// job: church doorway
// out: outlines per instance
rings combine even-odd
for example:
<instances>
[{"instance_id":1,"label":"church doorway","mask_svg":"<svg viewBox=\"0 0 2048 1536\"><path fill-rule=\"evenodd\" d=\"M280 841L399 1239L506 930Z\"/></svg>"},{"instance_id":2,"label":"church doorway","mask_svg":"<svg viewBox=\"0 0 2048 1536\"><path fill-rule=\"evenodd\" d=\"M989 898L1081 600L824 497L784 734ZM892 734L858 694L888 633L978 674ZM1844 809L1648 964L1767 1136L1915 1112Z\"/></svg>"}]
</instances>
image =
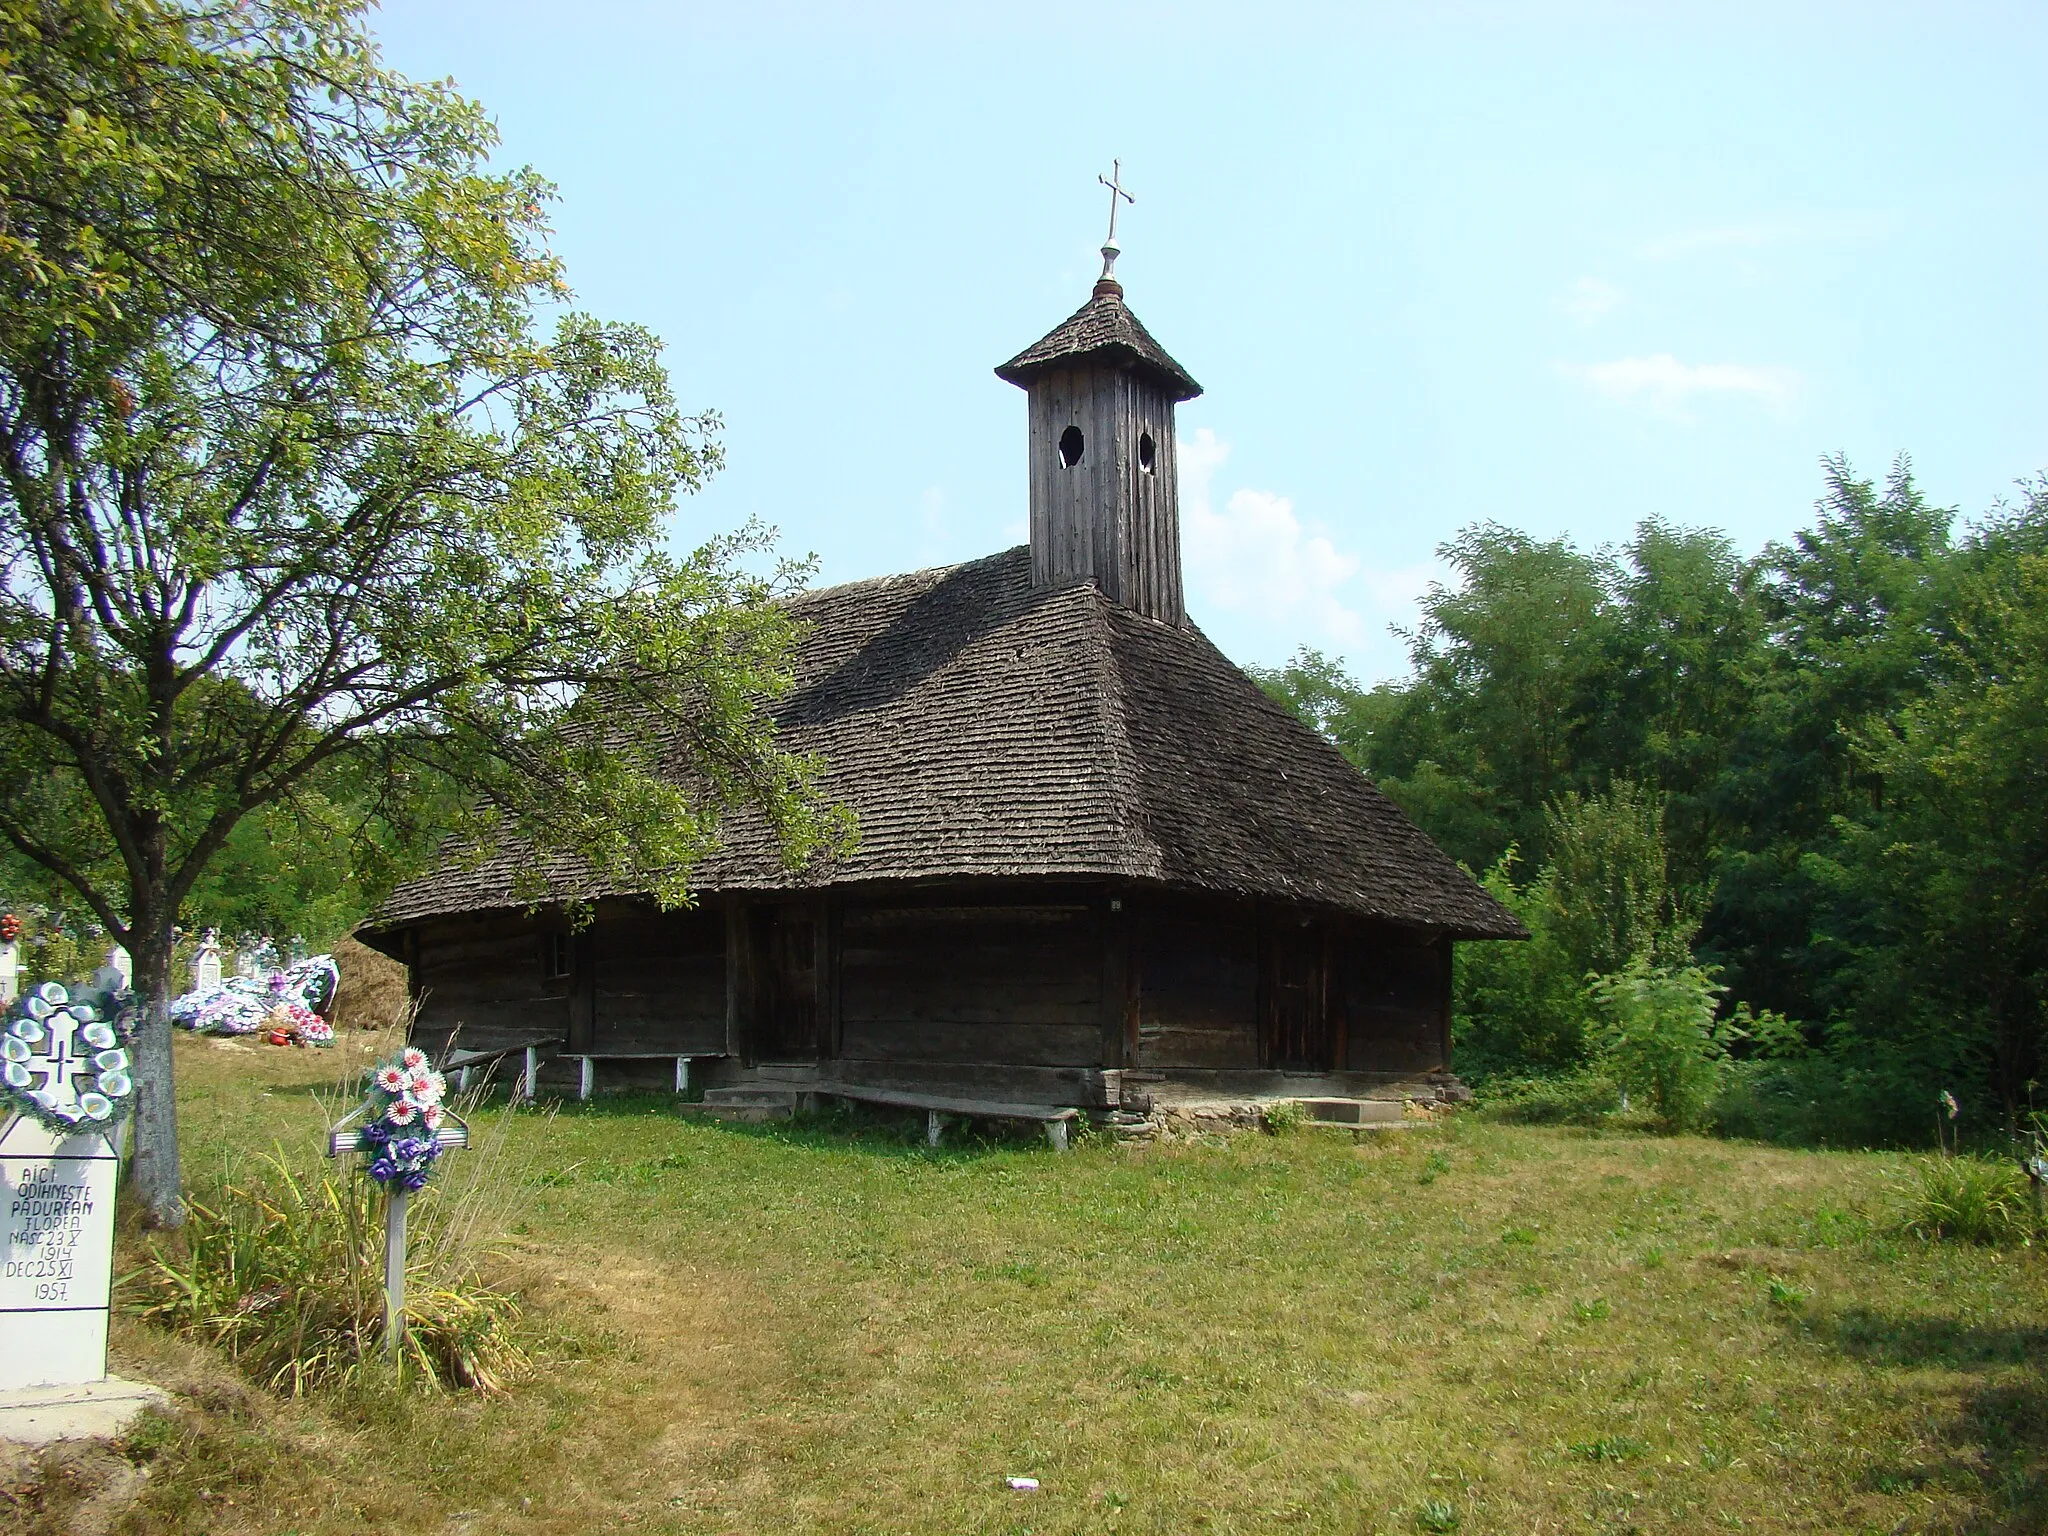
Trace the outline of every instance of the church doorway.
<instances>
[{"instance_id":1,"label":"church doorway","mask_svg":"<svg viewBox=\"0 0 2048 1536\"><path fill-rule=\"evenodd\" d=\"M756 1057L768 1062L811 1061L821 1055L820 954L818 913L811 905L779 904L753 910L753 950L759 961L756 1001Z\"/></svg>"}]
</instances>

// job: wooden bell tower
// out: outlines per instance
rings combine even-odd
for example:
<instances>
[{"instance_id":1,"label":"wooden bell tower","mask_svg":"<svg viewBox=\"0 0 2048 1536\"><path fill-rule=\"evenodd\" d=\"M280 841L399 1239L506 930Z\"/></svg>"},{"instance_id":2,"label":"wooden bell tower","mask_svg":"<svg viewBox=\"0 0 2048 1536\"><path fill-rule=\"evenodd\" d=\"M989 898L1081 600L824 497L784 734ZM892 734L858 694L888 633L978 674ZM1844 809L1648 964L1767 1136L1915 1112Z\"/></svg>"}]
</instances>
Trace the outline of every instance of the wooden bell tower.
<instances>
[{"instance_id":1,"label":"wooden bell tower","mask_svg":"<svg viewBox=\"0 0 2048 1536\"><path fill-rule=\"evenodd\" d=\"M1200 386L1155 341L1124 303L1124 290L1114 274L1116 203L1131 200L1116 179L1103 179L1111 191L1111 220L1102 273L1087 304L1047 336L994 371L1027 392L1030 483L1030 539L1033 585L1050 586L1089 582L1120 605L1176 626L1184 621L1175 447L1175 406L1202 393Z\"/></svg>"}]
</instances>

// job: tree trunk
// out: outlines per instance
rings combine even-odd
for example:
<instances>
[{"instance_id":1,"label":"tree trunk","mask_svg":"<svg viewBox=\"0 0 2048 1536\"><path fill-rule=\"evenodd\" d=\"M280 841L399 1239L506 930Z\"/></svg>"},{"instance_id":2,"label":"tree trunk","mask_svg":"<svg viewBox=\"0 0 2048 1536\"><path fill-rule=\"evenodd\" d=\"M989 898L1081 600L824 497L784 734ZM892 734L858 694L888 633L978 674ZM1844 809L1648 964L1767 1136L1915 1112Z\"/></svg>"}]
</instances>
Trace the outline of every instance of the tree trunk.
<instances>
[{"instance_id":1,"label":"tree trunk","mask_svg":"<svg viewBox=\"0 0 2048 1536\"><path fill-rule=\"evenodd\" d=\"M172 933L169 923L151 924L147 934L136 924L138 949L132 954L135 986L145 1005L134 1048L136 1103L134 1151L129 1170L130 1187L142 1203L147 1223L161 1227L180 1227L186 1218L177 1133L173 1056L168 1008L171 998Z\"/></svg>"}]
</instances>

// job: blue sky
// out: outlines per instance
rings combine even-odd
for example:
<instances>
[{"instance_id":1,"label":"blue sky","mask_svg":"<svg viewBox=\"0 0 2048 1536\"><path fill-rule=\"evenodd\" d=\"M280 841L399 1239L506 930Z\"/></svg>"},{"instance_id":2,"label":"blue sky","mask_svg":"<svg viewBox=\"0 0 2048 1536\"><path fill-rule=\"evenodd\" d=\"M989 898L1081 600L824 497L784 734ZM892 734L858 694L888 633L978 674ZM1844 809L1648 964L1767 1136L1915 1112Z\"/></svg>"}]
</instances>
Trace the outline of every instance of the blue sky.
<instances>
[{"instance_id":1,"label":"blue sky","mask_svg":"<svg viewBox=\"0 0 2048 1536\"><path fill-rule=\"evenodd\" d=\"M555 238L583 307L662 334L682 400L723 412L729 467L678 512L684 540L761 517L831 582L974 557L1024 538L1024 398L989 370L1079 307L1096 272L1111 157L1138 198L1120 227L1128 302L1208 392L1181 409L1184 537L1191 613L1239 661L1277 663L1303 643L1341 654L1368 680L1405 670L1390 624L1412 624L1441 542L1479 518L1594 545L1623 539L1646 516L1722 527L1748 552L1809 519L1823 454L1840 451L1873 476L1904 451L1932 497L1977 514L2048 463L2048 7L2037 5L1315 5L837 6L391 0L375 21L390 62L419 78L452 77L498 120L507 162L530 162L561 187Z\"/></svg>"}]
</instances>

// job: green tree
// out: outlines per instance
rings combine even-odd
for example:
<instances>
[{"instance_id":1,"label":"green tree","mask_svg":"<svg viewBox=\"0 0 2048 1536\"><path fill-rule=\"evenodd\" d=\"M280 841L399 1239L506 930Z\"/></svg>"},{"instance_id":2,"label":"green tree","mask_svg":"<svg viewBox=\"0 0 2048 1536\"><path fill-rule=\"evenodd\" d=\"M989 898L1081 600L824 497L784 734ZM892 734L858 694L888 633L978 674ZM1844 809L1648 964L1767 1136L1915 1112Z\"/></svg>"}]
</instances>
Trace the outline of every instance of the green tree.
<instances>
[{"instance_id":1,"label":"green tree","mask_svg":"<svg viewBox=\"0 0 2048 1536\"><path fill-rule=\"evenodd\" d=\"M1726 830L1715 821L1716 794L1769 658L1763 646L1763 615L1732 541L1718 531L1680 528L1652 518L1642 523L1623 554L1609 664L1604 674L1606 704L1589 736L1582 765L1609 779L1632 778L1661 792L1674 881L1696 896L1710 884L1712 856Z\"/></svg>"},{"instance_id":2,"label":"green tree","mask_svg":"<svg viewBox=\"0 0 2048 1536\"><path fill-rule=\"evenodd\" d=\"M1864 727L1855 743L1859 769L1885 786L1883 799L1840 819L1838 852L1823 869L1831 899L1821 921L1850 960L1839 988L1845 1000L1844 1045L1894 1060L1923 1100L1972 1053L1988 1058L1990 1087L2013 1124L2026 1109L2027 1085L2042 1073L2048 1004L2048 722L2048 494L2037 488L2023 512L1983 530L1958 550L1940 674L1921 697Z\"/></svg>"},{"instance_id":3,"label":"green tree","mask_svg":"<svg viewBox=\"0 0 2048 1536\"><path fill-rule=\"evenodd\" d=\"M1751 573L1771 655L1714 794L1716 816L1725 831L1714 862L1714 891L1702 945L1723 962L1736 995L1797 1018L1825 1019L1849 1005L1841 986L1849 954L1814 923L1828 900L1824 872L1837 853L1836 820L1883 806L1886 786L1877 765L1858 756L1854 745L1873 725L1894 717L1924 692L1939 672L1953 511L1928 505L1903 458L1894 464L1881 489L1838 458L1827 460L1816 526L1765 550Z\"/></svg>"},{"instance_id":4,"label":"green tree","mask_svg":"<svg viewBox=\"0 0 2048 1536\"><path fill-rule=\"evenodd\" d=\"M1580 743L1600 710L1613 616L1608 593L1614 570L1605 556L1585 556L1564 539L1542 541L1492 523L1470 527L1439 551L1454 571L1454 584L1433 586L1423 602L1423 622L1411 637L1416 709L1407 732L1413 761L1387 764L1402 779L1427 759L1442 772L1475 787L1488 803L1503 833L1488 862L1509 842L1542 852L1544 806L1568 789L1588 787L1579 770Z\"/></svg>"},{"instance_id":5,"label":"green tree","mask_svg":"<svg viewBox=\"0 0 2048 1536\"><path fill-rule=\"evenodd\" d=\"M542 222L552 190L531 171L490 172L491 126L475 104L382 67L354 0L257 0L217 7L158 0L19 0L0 19L0 761L13 788L0 810L0 837L67 884L130 951L150 1006L140 1043L135 1183L155 1220L182 1216L166 1004L173 924L246 818L347 774L357 807L404 822L408 807L463 791L463 836L527 838L539 861L569 855L677 901L730 806L756 807L796 859L847 834L810 792L812 765L779 752L759 703L787 685L792 621L771 599L792 574L745 575L758 535L719 539L680 559L666 552L666 515L717 463L712 418L679 411L648 332L575 314Z\"/></svg>"},{"instance_id":6,"label":"green tree","mask_svg":"<svg viewBox=\"0 0 2048 1536\"><path fill-rule=\"evenodd\" d=\"M1454 966L1454 1033L1460 1071L1475 1077L1555 1072L1576 1065L1586 1057L1584 972L1560 933L1549 871L1540 871L1524 885L1517 882L1518 851L1512 848L1481 877L1484 887L1522 922L1531 936L1524 942L1463 944L1456 947Z\"/></svg>"},{"instance_id":7,"label":"green tree","mask_svg":"<svg viewBox=\"0 0 2048 1536\"><path fill-rule=\"evenodd\" d=\"M1544 811L1550 857L1524 885L1515 882L1516 855L1512 851L1487 872L1483 884L1521 919L1532 935L1526 943L1463 946L1458 959L1454 1004L1459 1044L1480 1072L1546 1072L1579 1064L1589 1052L1585 1025L1600 981L1641 965L1672 971L1690 966L1694 915L1669 881L1661 801L1655 793L1622 778L1605 795L1569 792Z\"/></svg>"}]
</instances>

